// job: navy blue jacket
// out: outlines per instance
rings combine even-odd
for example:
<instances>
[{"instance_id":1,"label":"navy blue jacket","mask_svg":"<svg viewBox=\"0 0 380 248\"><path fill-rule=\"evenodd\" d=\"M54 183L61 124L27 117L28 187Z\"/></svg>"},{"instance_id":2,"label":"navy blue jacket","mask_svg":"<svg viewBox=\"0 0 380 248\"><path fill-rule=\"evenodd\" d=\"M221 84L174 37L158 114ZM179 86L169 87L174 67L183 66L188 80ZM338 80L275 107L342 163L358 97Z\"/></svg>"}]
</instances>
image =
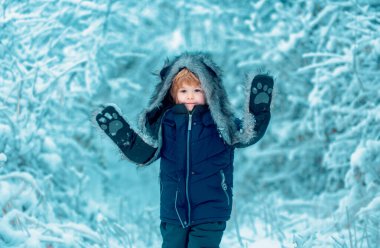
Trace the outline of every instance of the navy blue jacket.
<instances>
[{"instance_id":1,"label":"navy blue jacket","mask_svg":"<svg viewBox=\"0 0 380 248\"><path fill-rule=\"evenodd\" d=\"M227 144L222 138L210 113L208 106L196 106L190 114L182 103L166 111L162 119L162 147L160 152L161 162L160 166L161 200L161 220L166 222L180 224L185 227L191 225L213 221L227 221L230 217L232 205L233 169L234 147ZM268 115L258 133L256 142L262 137L269 121Z\"/></svg>"},{"instance_id":2,"label":"navy blue jacket","mask_svg":"<svg viewBox=\"0 0 380 248\"><path fill-rule=\"evenodd\" d=\"M224 221L230 218L232 203L232 194L233 148L225 143L219 134L207 106L196 106L190 114L184 105L176 105L165 113L162 122L162 134L163 140L161 152L161 168L160 172L161 192L161 220L166 222L175 223L180 222L183 226L212 221Z\"/></svg>"}]
</instances>

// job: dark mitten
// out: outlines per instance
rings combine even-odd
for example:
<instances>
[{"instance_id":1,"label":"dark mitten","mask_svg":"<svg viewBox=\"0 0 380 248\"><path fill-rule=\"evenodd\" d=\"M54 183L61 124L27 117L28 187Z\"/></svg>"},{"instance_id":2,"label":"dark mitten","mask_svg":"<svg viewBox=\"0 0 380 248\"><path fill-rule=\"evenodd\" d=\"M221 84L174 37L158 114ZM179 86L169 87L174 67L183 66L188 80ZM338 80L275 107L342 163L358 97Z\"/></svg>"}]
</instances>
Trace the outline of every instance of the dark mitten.
<instances>
[{"instance_id":1,"label":"dark mitten","mask_svg":"<svg viewBox=\"0 0 380 248\"><path fill-rule=\"evenodd\" d=\"M129 148L133 143L136 137L136 133L130 128L130 126L124 119L116 110L113 106L107 106L96 116L96 120L98 124L101 128L123 151Z\"/></svg>"},{"instance_id":2,"label":"dark mitten","mask_svg":"<svg viewBox=\"0 0 380 248\"><path fill-rule=\"evenodd\" d=\"M249 106L250 110L250 111L254 113L255 115L263 112L267 112L270 110L270 106L272 98L272 94L274 83L274 81L272 77L267 75L258 75L253 78L251 85L250 100Z\"/></svg>"}]
</instances>

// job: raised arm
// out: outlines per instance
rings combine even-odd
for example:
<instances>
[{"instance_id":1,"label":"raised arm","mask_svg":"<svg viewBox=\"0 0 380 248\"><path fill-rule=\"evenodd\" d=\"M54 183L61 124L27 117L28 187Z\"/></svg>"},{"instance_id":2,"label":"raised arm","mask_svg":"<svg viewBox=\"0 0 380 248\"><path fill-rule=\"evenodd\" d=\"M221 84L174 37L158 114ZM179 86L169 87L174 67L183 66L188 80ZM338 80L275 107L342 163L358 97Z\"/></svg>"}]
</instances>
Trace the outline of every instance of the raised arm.
<instances>
[{"instance_id":1,"label":"raised arm","mask_svg":"<svg viewBox=\"0 0 380 248\"><path fill-rule=\"evenodd\" d=\"M250 86L249 107L249 112L254 115L255 119L255 125L254 130L256 134L250 141L244 144L239 143L234 146L237 148L242 148L247 147L254 144L260 140L264 135L268 126L271 116L270 110L270 106L272 98L272 93L274 84L273 77L266 75L258 75L253 78ZM241 120L237 119L236 123L241 130L243 124Z\"/></svg>"},{"instance_id":2,"label":"raised arm","mask_svg":"<svg viewBox=\"0 0 380 248\"><path fill-rule=\"evenodd\" d=\"M111 139L119 148L128 159L138 165L145 165L152 162L152 158L153 158L158 148L152 146L145 142L141 136L136 133L119 113L113 106L106 106L101 112L97 114L96 121L100 127Z\"/></svg>"}]
</instances>

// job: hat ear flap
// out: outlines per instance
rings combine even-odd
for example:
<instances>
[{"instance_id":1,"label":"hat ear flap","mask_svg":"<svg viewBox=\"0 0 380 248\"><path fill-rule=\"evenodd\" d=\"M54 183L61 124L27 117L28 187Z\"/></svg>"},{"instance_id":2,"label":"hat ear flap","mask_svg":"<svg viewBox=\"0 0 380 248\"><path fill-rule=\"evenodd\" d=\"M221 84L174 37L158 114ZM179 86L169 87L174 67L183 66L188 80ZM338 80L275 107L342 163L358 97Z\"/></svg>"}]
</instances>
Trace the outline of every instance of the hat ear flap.
<instances>
[{"instance_id":1,"label":"hat ear flap","mask_svg":"<svg viewBox=\"0 0 380 248\"><path fill-rule=\"evenodd\" d=\"M170 65L168 58L165 62L165 64L163 68L161 70L159 74L162 81L164 81L166 78L169 72L170 67L171 69L171 63Z\"/></svg>"},{"instance_id":2,"label":"hat ear flap","mask_svg":"<svg viewBox=\"0 0 380 248\"><path fill-rule=\"evenodd\" d=\"M203 61L202 62L202 63L205 67L210 75L214 78L217 78L218 76L218 74L214 68Z\"/></svg>"},{"instance_id":3,"label":"hat ear flap","mask_svg":"<svg viewBox=\"0 0 380 248\"><path fill-rule=\"evenodd\" d=\"M160 73L160 77L163 82L166 78L170 68L171 67L167 66L165 67L162 69L161 69Z\"/></svg>"}]
</instances>

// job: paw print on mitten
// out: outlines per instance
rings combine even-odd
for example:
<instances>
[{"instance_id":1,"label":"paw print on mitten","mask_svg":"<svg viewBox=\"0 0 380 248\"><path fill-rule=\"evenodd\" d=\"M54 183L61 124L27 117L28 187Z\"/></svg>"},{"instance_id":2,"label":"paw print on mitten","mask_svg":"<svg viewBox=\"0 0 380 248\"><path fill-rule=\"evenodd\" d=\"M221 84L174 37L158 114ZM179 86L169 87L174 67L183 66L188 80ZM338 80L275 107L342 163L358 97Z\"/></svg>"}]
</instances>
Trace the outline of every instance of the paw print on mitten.
<instances>
[{"instance_id":1,"label":"paw print on mitten","mask_svg":"<svg viewBox=\"0 0 380 248\"><path fill-rule=\"evenodd\" d=\"M268 104L270 100L270 98L269 96L272 92L272 88L268 88L268 85L264 85L263 87L262 83L258 83L256 89L255 86L252 90L252 92L255 96L256 95L254 99L254 104L258 104L263 103Z\"/></svg>"},{"instance_id":2,"label":"paw print on mitten","mask_svg":"<svg viewBox=\"0 0 380 248\"><path fill-rule=\"evenodd\" d=\"M134 133L127 122L123 118L115 109L113 106L107 106L96 116L96 120L101 129L119 146L128 147L130 144L130 140Z\"/></svg>"},{"instance_id":3,"label":"paw print on mitten","mask_svg":"<svg viewBox=\"0 0 380 248\"><path fill-rule=\"evenodd\" d=\"M267 111L269 110L271 101L274 82L272 77L265 75L257 75L252 81L251 90L250 103L250 107L253 111L254 113L258 113L263 111Z\"/></svg>"},{"instance_id":4,"label":"paw print on mitten","mask_svg":"<svg viewBox=\"0 0 380 248\"><path fill-rule=\"evenodd\" d=\"M122 122L119 119L119 115L115 112L113 113L108 110L104 109L97 117L97 119L98 123L103 130L113 136L115 136L117 133L123 126Z\"/></svg>"}]
</instances>

